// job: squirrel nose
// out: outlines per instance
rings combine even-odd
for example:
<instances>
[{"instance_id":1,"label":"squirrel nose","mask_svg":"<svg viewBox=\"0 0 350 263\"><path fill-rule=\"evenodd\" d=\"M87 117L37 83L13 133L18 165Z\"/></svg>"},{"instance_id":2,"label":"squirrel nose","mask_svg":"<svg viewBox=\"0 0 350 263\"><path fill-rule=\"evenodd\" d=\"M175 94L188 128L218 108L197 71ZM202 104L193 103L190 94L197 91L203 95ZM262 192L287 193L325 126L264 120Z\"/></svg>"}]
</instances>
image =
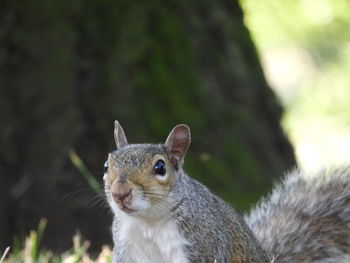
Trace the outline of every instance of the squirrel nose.
<instances>
[{"instance_id":1,"label":"squirrel nose","mask_svg":"<svg viewBox=\"0 0 350 263\"><path fill-rule=\"evenodd\" d=\"M127 198L131 196L132 189L130 187L126 186L123 184L119 184L116 189L116 191L113 191L112 194L114 200L119 203L123 203Z\"/></svg>"}]
</instances>

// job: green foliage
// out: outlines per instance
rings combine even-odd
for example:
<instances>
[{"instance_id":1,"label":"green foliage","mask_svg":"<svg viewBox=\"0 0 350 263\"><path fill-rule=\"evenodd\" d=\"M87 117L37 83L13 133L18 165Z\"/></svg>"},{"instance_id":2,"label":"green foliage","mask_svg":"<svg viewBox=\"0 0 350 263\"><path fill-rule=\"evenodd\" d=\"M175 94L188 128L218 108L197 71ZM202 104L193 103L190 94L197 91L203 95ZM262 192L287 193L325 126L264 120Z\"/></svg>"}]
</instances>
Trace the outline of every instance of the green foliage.
<instances>
[{"instance_id":1,"label":"green foliage","mask_svg":"<svg viewBox=\"0 0 350 263\"><path fill-rule=\"evenodd\" d=\"M306 168L317 169L321 166L338 164L349 161L350 132L349 128L350 114L349 100L350 48L349 44L350 34L350 20L349 16L350 8L350 2L346 0L287 0L283 1L267 0L241 0L246 15L245 20L251 31L267 69L267 74L287 109L283 122L284 126L295 145L300 163Z\"/></svg>"}]
</instances>

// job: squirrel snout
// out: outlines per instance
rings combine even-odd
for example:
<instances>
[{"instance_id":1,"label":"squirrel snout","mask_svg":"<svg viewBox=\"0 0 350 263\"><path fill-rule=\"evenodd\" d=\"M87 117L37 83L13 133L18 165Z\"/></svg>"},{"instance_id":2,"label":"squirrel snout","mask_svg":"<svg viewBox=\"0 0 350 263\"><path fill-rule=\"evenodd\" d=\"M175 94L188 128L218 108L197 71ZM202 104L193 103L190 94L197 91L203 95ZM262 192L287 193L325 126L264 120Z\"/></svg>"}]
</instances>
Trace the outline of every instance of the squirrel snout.
<instances>
[{"instance_id":1,"label":"squirrel snout","mask_svg":"<svg viewBox=\"0 0 350 263\"><path fill-rule=\"evenodd\" d=\"M113 200L114 198L115 202L120 203L130 202L131 200L131 198L132 188L124 184L118 184L116 188L112 192Z\"/></svg>"}]
</instances>

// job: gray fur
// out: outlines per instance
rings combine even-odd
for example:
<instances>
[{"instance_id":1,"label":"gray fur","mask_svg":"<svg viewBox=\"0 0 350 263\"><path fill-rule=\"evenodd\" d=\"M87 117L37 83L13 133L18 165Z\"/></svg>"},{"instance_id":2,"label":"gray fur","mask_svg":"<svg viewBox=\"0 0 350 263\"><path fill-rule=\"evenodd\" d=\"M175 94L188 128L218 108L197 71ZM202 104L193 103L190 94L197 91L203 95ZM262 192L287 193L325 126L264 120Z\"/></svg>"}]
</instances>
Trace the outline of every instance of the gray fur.
<instances>
[{"instance_id":1,"label":"gray fur","mask_svg":"<svg viewBox=\"0 0 350 263\"><path fill-rule=\"evenodd\" d=\"M258 263L270 262L270 260L265 252L260 247L253 235L240 216L231 207L200 183L186 175L180 166L178 170L172 167L175 178L175 182L168 195L172 197L172 208L169 215L176 223L180 232L185 238L188 243L184 249L189 262L209 262L232 263L244 262L249 263ZM130 144L110 154L124 174L131 174L138 169L142 169L144 163L152 156L156 154L167 155L164 145L146 144ZM119 262L123 256L119 251L123 251L122 244L115 244L114 256L115 262ZM115 218L113 226L113 233L115 242L118 234L118 220Z\"/></svg>"},{"instance_id":2,"label":"gray fur","mask_svg":"<svg viewBox=\"0 0 350 263\"><path fill-rule=\"evenodd\" d=\"M215 195L203 185L197 181L189 177L180 171L176 187L174 189L177 195L181 195L185 198L174 215L174 219L176 220L180 230L190 245L186 247L187 254L191 262L222 262L270 262L265 252L260 248L253 235L240 216L227 204L221 199Z\"/></svg>"},{"instance_id":3,"label":"gray fur","mask_svg":"<svg viewBox=\"0 0 350 263\"><path fill-rule=\"evenodd\" d=\"M308 262L328 263L343 262L350 262L350 167L324 170L313 176L308 177L300 171L296 170L287 175L282 183L276 186L271 195L265 199L245 218L248 224L264 248L275 257L275 263Z\"/></svg>"},{"instance_id":4,"label":"gray fur","mask_svg":"<svg viewBox=\"0 0 350 263\"><path fill-rule=\"evenodd\" d=\"M173 147L173 140L171 135L166 145L144 144L136 144L128 145L121 127L117 122L117 129L116 144L122 147L110 154L111 168L118 170L119 181L126 182L129 176L138 172L146 170L154 155L162 155L166 159L171 180L162 193L163 207L162 213L166 212L166 217L176 223L177 229L186 240L184 250L189 262L246 263L264 263L268 262L283 263L304 263L308 262L317 263L338 263L350 262L350 167L325 170L311 177L298 170L294 170L286 176L282 183L276 186L270 196L264 199L243 219L231 207L200 183L185 174L182 168L182 159L187 149L186 145L187 141L182 139L187 130L190 137L189 128L183 125L179 126L184 132L179 135L171 132L182 143ZM115 243L113 255L113 262L123 262L123 257L124 244L118 243L118 218L115 217L112 229ZM110 186L106 184L106 191L107 199L111 204ZM177 155L174 163L171 150Z\"/></svg>"},{"instance_id":5,"label":"gray fur","mask_svg":"<svg viewBox=\"0 0 350 263\"><path fill-rule=\"evenodd\" d=\"M142 169L142 166L148 159L157 154L166 154L163 146L155 144L130 144L116 151L112 152L112 157L116 163L125 168L137 170L135 169Z\"/></svg>"}]
</instances>

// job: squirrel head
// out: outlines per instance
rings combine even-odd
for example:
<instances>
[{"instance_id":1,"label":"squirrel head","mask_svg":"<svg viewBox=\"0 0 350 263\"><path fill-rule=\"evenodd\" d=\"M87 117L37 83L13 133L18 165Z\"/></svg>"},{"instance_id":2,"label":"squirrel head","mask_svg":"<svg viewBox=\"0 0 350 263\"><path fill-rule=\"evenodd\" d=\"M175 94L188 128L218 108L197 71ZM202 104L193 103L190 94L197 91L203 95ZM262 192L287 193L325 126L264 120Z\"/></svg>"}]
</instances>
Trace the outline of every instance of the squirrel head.
<instances>
[{"instance_id":1,"label":"squirrel head","mask_svg":"<svg viewBox=\"0 0 350 263\"><path fill-rule=\"evenodd\" d=\"M108 155L108 159L104 166L105 171L104 175L105 189L108 202L115 214L126 214L130 216L159 217L169 214L176 206L179 199L173 191L176 184L179 172L182 168L183 160L190 143L190 130L188 126L183 124L175 126L168 136L164 144L128 144L124 131L118 121L115 121L114 137L117 149Z\"/></svg>"}]
</instances>

